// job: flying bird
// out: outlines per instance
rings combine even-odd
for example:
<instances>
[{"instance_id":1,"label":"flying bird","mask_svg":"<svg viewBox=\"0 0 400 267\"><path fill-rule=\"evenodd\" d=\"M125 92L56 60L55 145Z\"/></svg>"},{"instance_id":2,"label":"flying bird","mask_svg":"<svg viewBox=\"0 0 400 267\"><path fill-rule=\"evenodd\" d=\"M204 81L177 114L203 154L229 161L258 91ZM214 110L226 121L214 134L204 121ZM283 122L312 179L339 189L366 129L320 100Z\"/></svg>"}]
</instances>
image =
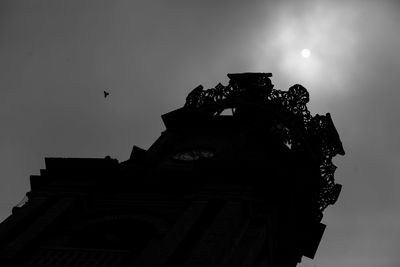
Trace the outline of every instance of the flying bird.
<instances>
[{"instance_id":1,"label":"flying bird","mask_svg":"<svg viewBox=\"0 0 400 267\"><path fill-rule=\"evenodd\" d=\"M106 91L104 91L104 98L106 98L110 93Z\"/></svg>"}]
</instances>

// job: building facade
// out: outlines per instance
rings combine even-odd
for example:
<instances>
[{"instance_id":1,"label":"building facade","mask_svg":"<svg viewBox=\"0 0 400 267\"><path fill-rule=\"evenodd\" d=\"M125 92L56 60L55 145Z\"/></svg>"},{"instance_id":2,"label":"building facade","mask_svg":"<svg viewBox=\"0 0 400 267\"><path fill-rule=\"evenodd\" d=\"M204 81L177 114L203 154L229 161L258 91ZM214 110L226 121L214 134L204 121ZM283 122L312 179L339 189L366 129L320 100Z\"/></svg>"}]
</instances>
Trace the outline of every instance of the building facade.
<instances>
[{"instance_id":1,"label":"building facade","mask_svg":"<svg viewBox=\"0 0 400 267\"><path fill-rule=\"evenodd\" d=\"M295 85L287 91L274 90L268 73L228 74L230 81L226 87L220 84L205 91L200 85L189 94L183 107L162 116L166 129L148 150L133 147L131 157L123 162L110 158L46 158L44 170L37 176L30 176L31 191L27 193L27 203L13 209L12 215L0 224L0 266L145 266L149 267L176 266L296 266L303 256L314 257L325 228L321 222L323 209L337 200L341 187L333 179L335 167L332 163L332 156L345 154L339 137L329 114L311 116L306 106L309 99L307 90L300 85Z\"/></svg>"}]
</instances>

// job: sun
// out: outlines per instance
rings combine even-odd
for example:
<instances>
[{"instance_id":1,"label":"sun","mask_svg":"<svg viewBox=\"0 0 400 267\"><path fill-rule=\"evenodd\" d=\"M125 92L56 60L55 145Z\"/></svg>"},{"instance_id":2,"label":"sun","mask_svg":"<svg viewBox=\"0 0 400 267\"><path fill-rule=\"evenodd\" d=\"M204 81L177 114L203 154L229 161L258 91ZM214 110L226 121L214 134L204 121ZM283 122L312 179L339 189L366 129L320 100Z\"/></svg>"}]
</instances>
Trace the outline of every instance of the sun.
<instances>
[{"instance_id":1,"label":"sun","mask_svg":"<svg viewBox=\"0 0 400 267\"><path fill-rule=\"evenodd\" d=\"M306 48L301 51L301 56L305 58L306 58L310 57L311 53L312 52L308 49Z\"/></svg>"}]
</instances>

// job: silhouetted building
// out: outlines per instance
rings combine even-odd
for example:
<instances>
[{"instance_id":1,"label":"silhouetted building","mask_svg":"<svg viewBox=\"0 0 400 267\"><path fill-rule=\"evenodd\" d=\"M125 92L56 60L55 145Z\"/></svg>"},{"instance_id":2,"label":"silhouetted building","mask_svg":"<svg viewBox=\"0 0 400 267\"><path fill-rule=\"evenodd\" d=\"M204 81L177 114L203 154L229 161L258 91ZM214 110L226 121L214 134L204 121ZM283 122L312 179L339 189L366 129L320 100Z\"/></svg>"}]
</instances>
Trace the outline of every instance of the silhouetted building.
<instances>
[{"instance_id":1,"label":"silhouetted building","mask_svg":"<svg viewBox=\"0 0 400 267\"><path fill-rule=\"evenodd\" d=\"M200 85L189 94L183 107L162 116L166 129L147 151L134 146L129 160L120 163L112 158L45 158L46 168L37 176L31 176L31 191L27 193L28 201L20 207L14 207L12 215L0 224L0 266L145 266L149 267L176 266L272 266L286 267L296 266L303 256L314 257L325 227L321 222L323 209L337 200L341 186L334 183L332 157L345 153L329 114L311 116L306 106L309 99L308 91L300 85L295 85L287 91L274 90L268 73L228 74L230 81L227 86L220 85L204 91Z\"/></svg>"}]
</instances>

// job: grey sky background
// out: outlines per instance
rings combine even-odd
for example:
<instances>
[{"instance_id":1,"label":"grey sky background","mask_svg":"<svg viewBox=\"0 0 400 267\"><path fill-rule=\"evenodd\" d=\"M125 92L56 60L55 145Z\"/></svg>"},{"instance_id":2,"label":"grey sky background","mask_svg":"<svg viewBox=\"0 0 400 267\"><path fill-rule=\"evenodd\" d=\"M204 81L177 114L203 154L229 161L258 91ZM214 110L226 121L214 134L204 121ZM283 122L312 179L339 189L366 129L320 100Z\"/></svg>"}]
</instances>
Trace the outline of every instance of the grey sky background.
<instances>
[{"instance_id":1,"label":"grey sky background","mask_svg":"<svg viewBox=\"0 0 400 267\"><path fill-rule=\"evenodd\" d=\"M226 74L234 72L272 72L275 88L286 89L297 82L304 85L311 93L310 109L312 113L331 113L344 145L347 155L334 159L337 166L336 181L344 185L338 203L327 208L323 220L328 226L314 261L303 258L302 267L314 266L325 267L395 267L400 266L400 179L400 152L398 114L400 114L398 81L400 76L400 3L396 1L162 1L55 1L51 0L21 1L2 0L0 7L0 221L9 215L12 207L20 201L29 189L29 175L39 173L46 156L84 157L102 157L109 155L123 161L128 158L133 144L147 149L159 136L164 128L160 116L183 105L188 92L201 83L208 89L220 82L227 84ZM311 49L311 56L306 59L299 55L303 48ZM111 91L108 98L103 98L103 90Z\"/></svg>"}]
</instances>

